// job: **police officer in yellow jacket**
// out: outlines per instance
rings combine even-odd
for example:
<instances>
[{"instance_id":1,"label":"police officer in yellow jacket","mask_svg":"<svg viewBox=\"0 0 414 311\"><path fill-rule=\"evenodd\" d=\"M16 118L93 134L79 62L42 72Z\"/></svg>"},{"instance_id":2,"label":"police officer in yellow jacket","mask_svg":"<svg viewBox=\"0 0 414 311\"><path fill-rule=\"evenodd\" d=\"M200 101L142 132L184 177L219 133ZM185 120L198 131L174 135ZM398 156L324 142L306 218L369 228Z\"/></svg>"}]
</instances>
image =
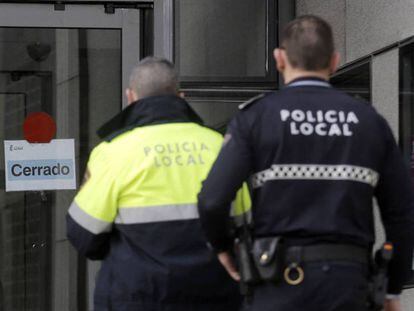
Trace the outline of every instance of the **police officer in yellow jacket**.
<instances>
[{"instance_id":1,"label":"police officer in yellow jacket","mask_svg":"<svg viewBox=\"0 0 414 311\"><path fill-rule=\"evenodd\" d=\"M69 209L67 219L67 235L77 250L89 259L104 260L96 282L94 301L96 311L116 310L121 311L143 310L148 311L166 310L170 311L203 310L237 310L240 302L237 285L233 282L208 249L201 233L196 202L196 196L222 144L221 135L203 126L200 118L190 107L185 100L177 96L177 78L172 64L166 60L155 58L146 58L140 62L131 75L130 86L126 93L130 105L101 128L98 133L105 140L94 149L90 157L84 183Z\"/></svg>"}]
</instances>

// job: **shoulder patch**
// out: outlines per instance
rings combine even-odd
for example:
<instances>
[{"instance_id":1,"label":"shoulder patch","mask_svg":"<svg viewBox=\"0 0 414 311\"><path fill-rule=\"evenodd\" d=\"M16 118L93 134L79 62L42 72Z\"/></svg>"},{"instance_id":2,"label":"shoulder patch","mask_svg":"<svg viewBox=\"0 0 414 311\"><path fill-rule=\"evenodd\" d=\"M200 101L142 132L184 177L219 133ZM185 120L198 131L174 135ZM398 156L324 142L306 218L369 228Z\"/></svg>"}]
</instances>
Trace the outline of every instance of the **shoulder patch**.
<instances>
[{"instance_id":1,"label":"shoulder patch","mask_svg":"<svg viewBox=\"0 0 414 311\"><path fill-rule=\"evenodd\" d=\"M250 106L254 103L261 99L265 96L265 93L263 93L258 95L254 97L253 97L245 102L239 105L238 108L241 110L243 110Z\"/></svg>"}]
</instances>

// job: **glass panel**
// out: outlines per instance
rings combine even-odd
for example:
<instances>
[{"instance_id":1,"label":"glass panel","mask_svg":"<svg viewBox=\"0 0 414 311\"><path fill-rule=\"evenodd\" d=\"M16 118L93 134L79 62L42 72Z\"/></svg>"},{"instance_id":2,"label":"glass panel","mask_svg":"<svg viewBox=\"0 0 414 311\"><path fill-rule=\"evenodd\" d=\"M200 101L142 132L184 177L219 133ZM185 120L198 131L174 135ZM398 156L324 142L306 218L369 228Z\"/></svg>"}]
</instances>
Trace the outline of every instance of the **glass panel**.
<instances>
[{"instance_id":1,"label":"glass panel","mask_svg":"<svg viewBox=\"0 0 414 311\"><path fill-rule=\"evenodd\" d=\"M344 70L339 72L332 77L330 81L333 86L344 91L357 98L363 99L371 103L371 96L370 63L368 62L349 69Z\"/></svg>"},{"instance_id":2,"label":"glass panel","mask_svg":"<svg viewBox=\"0 0 414 311\"><path fill-rule=\"evenodd\" d=\"M190 105L200 116L206 125L224 134L228 124L239 109L239 105L260 94L268 92L267 90L243 89L181 89Z\"/></svg>"},{"instance_id":3,"label":"glass panel","mask_svg":"<svg viewBox=\"0 0 414 311\"><path fill-rule=\"evenodd\" d=\"M399 133L400 143L405 160L409 163L412 177L414 177L414 44L411 44L400 49L400 66L399 105L399 114L400 118L399 122L400 126ZM407 285L407 287L414 287L414 261L413 263L413 271L411 275L410 280Z\"/></svg>"},{"instance_id":4,"label":"glass panel","mask_svg":"<svg viewBox=\"0 0 414 311\"><path fill-rule=\"evenodd\" d=\"M225 101L213 100L203 99L205 100L190 100L189 102L192 107L200 116L203 120L206 125L222 133L225 133L228 123L231 119L234 114L238 111L238 106L242 103L239 101L233 101L229 100Z\"/></svg>"},{"instance_id":5,"label":"glass panel","mask_svg":"<svg viewBox=\"0 0 414 311\"><path fill-rule=\"evenodd\" d=\"M191 0L177 0L175 8L175 61L181 77L185 80L198 80L209 81L248 77L265 77L267 73L267 44L266 39L268 34L267 21L267 1L237 0L201 0L197 1Z\"/></svg>"},{"instance_id":6,"label":"glass panel","mask_svg":"<svg viewBox=\"0 0 414 311\"><path fill-rule=\"evenodd\" d=\"M225 133L228 123L239 109L239 105L256 96L267 91L261 90L240 89L224 90L197 90L183 89L184 94L186 94L186 99L192 107L200 116L206 125L222 133Z\"/></svg>"},{"instance_id":7,"label":"glass panel","mask_svg":"<svg viewBox=\"0 0 414 311\"><path fill-rule=\"evenodd\" d=\"M154 11L151 9L141 9L140 12L140 19L141 25L140 25L141 51L140 53L142 58L144 58L148 56L152 56L154 53Z\"/></svg>"},{"instance_id":8,"label":"glass panel","mask_svg":"<svg viewBox=\"0 0 414 311\"><path fill-rule=\"evenodd\" d=\"M4 159L3 140L23 139L22 125L26 116L32 112L43 111L53 116L57 124L57 138L74 138L78 177L81 179L89 152L100 141L95 133L97 128L121 109L121 30L110 29L0 28L0 168L4 175ZM0 311L37 311L77 309L78 290L81 295L86 289L77 289L77 254L70 248L65 231L65 213L76 191L56 191L4 192L4 178L0 190Z\"/></svg>"}]
</instances>

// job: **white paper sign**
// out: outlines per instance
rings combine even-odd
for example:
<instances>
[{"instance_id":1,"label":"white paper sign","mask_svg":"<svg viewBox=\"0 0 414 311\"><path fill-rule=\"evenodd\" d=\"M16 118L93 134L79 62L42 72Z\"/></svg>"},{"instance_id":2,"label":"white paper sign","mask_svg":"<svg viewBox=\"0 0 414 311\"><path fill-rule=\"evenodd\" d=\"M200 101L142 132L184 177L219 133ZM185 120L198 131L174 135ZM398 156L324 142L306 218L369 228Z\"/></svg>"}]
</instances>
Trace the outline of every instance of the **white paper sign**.
<instances>
[{"instance_id":1,"label":"white paper sign","mask_svg":"<svg viewBox=\"0 0 414 311\"><path fill-rule=\"evenodd\" d=\"M46 190L67 189L76 189L76 171L74 147L74 139L58 139L44 144L31 144L24 140L4 141L6 191Z\"/></svg>"}]
</instances>

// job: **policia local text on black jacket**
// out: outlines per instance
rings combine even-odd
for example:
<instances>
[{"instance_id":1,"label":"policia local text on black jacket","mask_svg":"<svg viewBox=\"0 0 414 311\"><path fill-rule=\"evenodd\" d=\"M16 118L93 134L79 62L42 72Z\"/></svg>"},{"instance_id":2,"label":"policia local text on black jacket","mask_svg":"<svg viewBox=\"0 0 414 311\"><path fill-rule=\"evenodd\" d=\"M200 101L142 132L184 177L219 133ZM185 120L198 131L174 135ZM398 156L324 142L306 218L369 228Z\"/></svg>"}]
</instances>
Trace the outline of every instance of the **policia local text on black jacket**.
<instances>
[{"instance_id":1,"label":"policia local text on black jacket","mask_svg":"<svg viewBox=\"0 0 414 311\"><path fill-rule=\"evenodd\" d=\"M255 237L270 236L282 236L291 240L293 244L309 244L330 242L356 245L371 248L375 238L372 197L376 197L378 202L387 240L395 245L395 254L389 269L389 294L399 294L406 277L410 274L414 231L414 203L409 175L387 122L367 103L353 98L333 88L322 79L296 79L282 90L265 96L242 108L230 124L225 139L225 143L199 195L199 210L202 224L213 247L218 251L229 250L233 242L227 238L227 207L242 182L250 178L253 190L252 197L252 208Z\"/></svg>"},{"instance_id":2,"label":"policia local text on black jacket","mask_svg":"<svg viewBox=\"0 0 414 311\"><path fill-rule=\"evenodd\" d=\"M95 311L134 311L138 310L153 311L184 311L188 310L221 311L237 310L240 300L237 284L228 275L208 249L202 234L197 212L196 197L201 187L201 182L206 176L221 147L222 139L220 134L203 126L201 120L184 100L175 96L156 96L145 98L129 106L98 132L105 140L93 150L88 163L89 178L82 186L69 209L67 220L67 230L69 239L79 252L91 259L102 259L103 263L97 278L94 299Z\"/></svg>"}]
</instances>

